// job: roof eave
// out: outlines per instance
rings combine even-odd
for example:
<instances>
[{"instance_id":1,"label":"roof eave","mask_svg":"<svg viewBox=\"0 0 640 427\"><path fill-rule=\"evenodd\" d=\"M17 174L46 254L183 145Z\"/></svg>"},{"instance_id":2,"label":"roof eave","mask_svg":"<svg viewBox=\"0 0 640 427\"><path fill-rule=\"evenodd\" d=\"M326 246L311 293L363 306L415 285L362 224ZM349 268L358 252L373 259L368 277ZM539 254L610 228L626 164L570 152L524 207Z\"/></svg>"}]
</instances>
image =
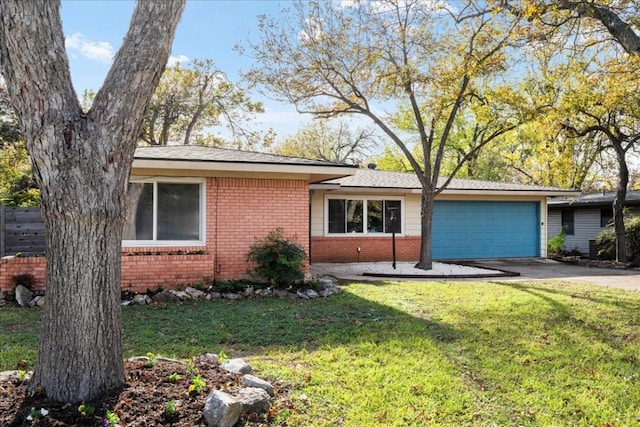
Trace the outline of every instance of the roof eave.
<instances>
[{"instance_id":1,"label":"roof eave","mask_svg":"<svg viewBox=\"0 0 640 427\"><path fill-rule=\"evenodd\" d=\"M263 173L281 173L306 175L311 177L310 182L318 182L331 179L336 179L355 174L356 168L346 165L323 165L247 162L217 161L150 159L146 158L135 158L133 164L132 168L139 169L170 170L195 170L211 172L240 172Z\"/></svg>"}]
</instances>

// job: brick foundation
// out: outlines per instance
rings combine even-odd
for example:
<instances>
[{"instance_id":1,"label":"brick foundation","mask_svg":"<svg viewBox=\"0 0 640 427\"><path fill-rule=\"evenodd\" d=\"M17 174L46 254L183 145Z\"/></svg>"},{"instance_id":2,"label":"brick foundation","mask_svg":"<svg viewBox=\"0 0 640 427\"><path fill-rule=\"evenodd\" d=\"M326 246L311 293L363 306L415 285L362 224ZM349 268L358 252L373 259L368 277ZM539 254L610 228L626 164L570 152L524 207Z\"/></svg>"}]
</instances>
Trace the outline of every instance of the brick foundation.
<instances>
[{"instance_id":1,"label":"brick foundation","mask_svg":"<svg viewBox=\"0 0 640 427\"><path fill-rule=\"evenodd\" d=\"M370 237L358 237L350 236L348 237L312 237L312 246L311 263L330 263L373 262L388 261L392 259L392 236ZM420 236L396 236L396 261L418 261L420 252ZM360 246L360 252L357 251Z\"/></svg>"}]
</instances>

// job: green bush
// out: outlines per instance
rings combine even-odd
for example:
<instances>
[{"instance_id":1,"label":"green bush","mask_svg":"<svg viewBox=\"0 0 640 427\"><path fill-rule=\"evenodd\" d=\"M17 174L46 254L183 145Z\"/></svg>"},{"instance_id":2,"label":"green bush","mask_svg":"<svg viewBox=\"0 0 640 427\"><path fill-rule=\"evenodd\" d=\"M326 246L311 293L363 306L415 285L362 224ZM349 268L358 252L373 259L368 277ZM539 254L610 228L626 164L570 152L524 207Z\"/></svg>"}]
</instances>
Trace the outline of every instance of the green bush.
<instances>
[{"instance_id":1,"label":"green bush","mask_svg":"<svg viewBox=\"0 0 640 427\"><path fill-rule=\"evenodd\" d=\"M627 242L628 258L632 259L640 255L640 217L633 216L625 218L625 231ZM615 259L616 251L616 240L615 231L613 225L609 225L596 236L595 243L599 249L598 254L601 258L608 259Z\"/></svg>"},{"instance_id":2,"label":"green bush","mask_svg":"<svg viewBox=\"0 0 640 427\"><path fill-rule=\"evenodd\" d=\"M560 233L549 240L547 244L548 248L548 256L551 257L560 256L562 253L566 238L566 234L563 228Z\"/></svg>"},{"instance_id":3,"label":"green bush","mask_svg":"<svg viewBox=\"0 0 640 427\"><path fill-rule=\"evenodd\" d=\"M298 244L284 237L284 232L280 227L271 232L263 239L256 239L256 243L252 245L246 257L248 261L254 264L253 275L265 281L270 285L279 289L287 289L304 279L304 274L302 270L303 263L307 256L303 248Z\"/></svg>"}]
</instances>

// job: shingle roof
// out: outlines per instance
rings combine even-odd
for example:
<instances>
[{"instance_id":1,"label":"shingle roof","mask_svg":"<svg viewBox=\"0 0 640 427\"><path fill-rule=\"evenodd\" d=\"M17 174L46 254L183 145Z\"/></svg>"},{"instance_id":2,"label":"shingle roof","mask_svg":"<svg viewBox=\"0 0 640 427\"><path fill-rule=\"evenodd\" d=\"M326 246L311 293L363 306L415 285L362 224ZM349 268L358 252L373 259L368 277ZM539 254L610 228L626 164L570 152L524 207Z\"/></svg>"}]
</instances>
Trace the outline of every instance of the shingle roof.
<instances>
[{"instance_id":1,"label":"shingle roof","mask_svg":"<svg viewBox=\"0 0 640 427\"><path fill-rule=\"evenodd\" d=\"M575 207L595 206L593 207L606 206L611 206L616 195L616 192L601 192L597 193L588 193L573 197L570 196L553 198L549 200L549 208L560 208L572 206ZM626 205L640 205L640 191L638 190L627 191L625 202Z\"/></svg>"},{"instance_id":2,"label":"shingle roof","mask_svg":"<svg viewBox=\"0 0 640 427\"><path fill-rule=\"evenodd\" d=\"M136 149L135 155L135 159L146 160L187 161L237 163L279 164L286 165L317 166L347 167L352 168L354 166L345 164L325 161L254 152L230 149L212 147L194 146L156 146L152 147L140 147Z\"/></svg>"},{"instance_id":3,"label":"shingle roof","mask_svg":"<svg viewBox=\"0 0 640 427\"><path fill-rule=\"evenodd\" d=\"M408 173L384 171L368 169L358 169L354 175L327 181L323 183L340 185L342 188L347 187L393 189L420 189L421 186L417 176L413 173ZM515 183L506 183L476 180L454 178L447 187L448 190L491 191L511 191L554 192L566 193L568 190L555 187L530 185ZM446 179L441 177L438 181L438 185L443 185Z\"/></svg>"}]
</instances>

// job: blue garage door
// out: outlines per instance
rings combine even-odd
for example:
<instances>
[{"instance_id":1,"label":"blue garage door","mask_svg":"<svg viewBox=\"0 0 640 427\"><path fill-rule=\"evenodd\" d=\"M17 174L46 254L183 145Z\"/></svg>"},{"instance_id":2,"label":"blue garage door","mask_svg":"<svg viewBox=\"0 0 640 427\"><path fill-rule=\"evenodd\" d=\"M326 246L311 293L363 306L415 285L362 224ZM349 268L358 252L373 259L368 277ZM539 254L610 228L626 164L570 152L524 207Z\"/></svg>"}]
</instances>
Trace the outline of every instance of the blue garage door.
<instances>
[{"instance_id":1,"label":"blue garage door","mask_svg":"<svg viewBox=\"0 0 640 427\"><path fill-rule=\"evenodd\" d=\"M508 257L532 257L540 255L539 202L498 202L466 201L435 201L432 235L433 239L433 258L442 260L453 259L495 258Z\"/></svg>"}]
</instances>

